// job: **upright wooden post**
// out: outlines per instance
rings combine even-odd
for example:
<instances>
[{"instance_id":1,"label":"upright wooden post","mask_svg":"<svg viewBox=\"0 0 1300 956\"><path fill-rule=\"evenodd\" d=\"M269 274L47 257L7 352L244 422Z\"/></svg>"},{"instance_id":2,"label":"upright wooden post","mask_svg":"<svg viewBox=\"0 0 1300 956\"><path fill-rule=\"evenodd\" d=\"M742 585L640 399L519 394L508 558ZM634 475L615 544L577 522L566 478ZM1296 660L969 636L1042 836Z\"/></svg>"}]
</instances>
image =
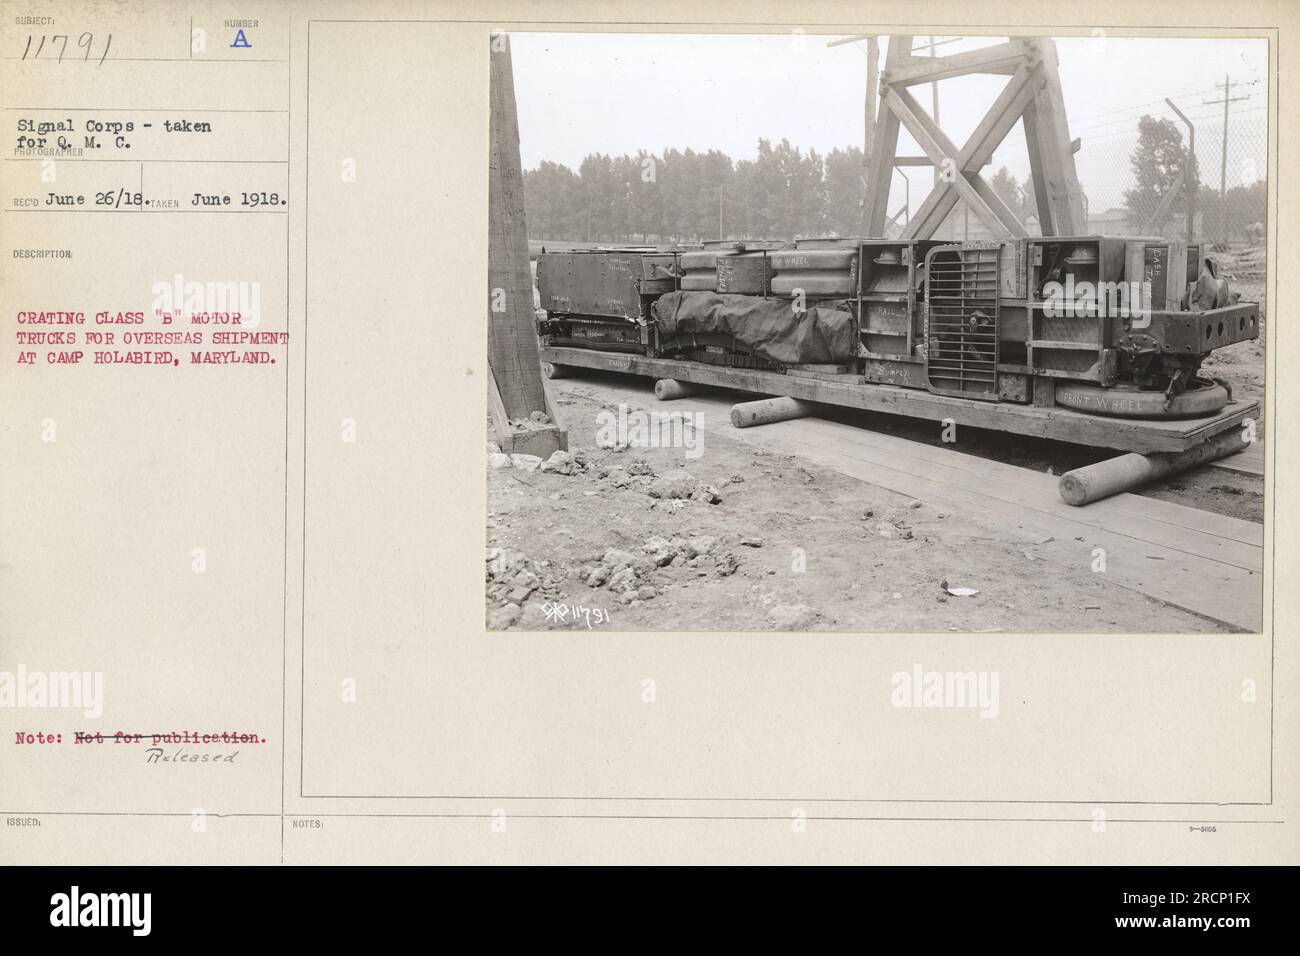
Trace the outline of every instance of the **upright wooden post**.
<instances>
[{"instance_id":1,"label":"upright wooden post","mask_svg":"<svg viewBox=\"0 0 1300 956\"><path fill-rule=\"evenodd\" d=\"M879 99L878 89L879 71L879 42L875 36L867 37L868 49L868 63L864 103L863 200L860 221L860 234L866 237L871 205L870 185L868 180L871 166L871 158L876 149L876 109Z\"/></svg>"},{"instance_id":2,"label":"upright wooden post","mask_svg":"<svg viewBox=\"0 0 1300 956\"><path fill-rule=\"evenodd\" d=\"M1041 80L1031 110L1026 112L1025 133L1031 161L1031 171L1038 194L1040 225L1043 235L1079 235L1087 232L1080 187L1078 181L1061 86L1056 48L1052 38L1033 38L1030 46L1039 63L1038 73ZM1050 209L1051 232L1043 215L1043 199Z\"/></svg>"},{"instance_id":3,"label":"upright wooden post","mask_svg":"<svg viewBox=\"0 0 1300 956\"><path fill-rule=\"evenodd\" d=\"M868 208L866 223L868 237L883 237L888 214L887 208L893 172L893 164L897 149L899 122L897 115L889 108L882 95L878 108L868 175L866 200ZM892 36L889 40L885 69L900 67L909 59L913 37L909 36ZM887 87L881 86L882 94Z\"/></svg>"},{"instance_id":4,"label":"upright wooden post","mask_svg":"<svg viewBox=\"0 0 1300 956\"><path fill-rule=\"evenodd\" d=\"M545 456L566 446L565 434L553 419L543 384L533 308L533 290L526 229L517 115L509 40L504 32L491 35L490 71L489 250L488 326L490 373L494 381L489 384L495 430L502 450L510 452L517 443L526 444L530 453Z\"/></svg>"}]
</instances>

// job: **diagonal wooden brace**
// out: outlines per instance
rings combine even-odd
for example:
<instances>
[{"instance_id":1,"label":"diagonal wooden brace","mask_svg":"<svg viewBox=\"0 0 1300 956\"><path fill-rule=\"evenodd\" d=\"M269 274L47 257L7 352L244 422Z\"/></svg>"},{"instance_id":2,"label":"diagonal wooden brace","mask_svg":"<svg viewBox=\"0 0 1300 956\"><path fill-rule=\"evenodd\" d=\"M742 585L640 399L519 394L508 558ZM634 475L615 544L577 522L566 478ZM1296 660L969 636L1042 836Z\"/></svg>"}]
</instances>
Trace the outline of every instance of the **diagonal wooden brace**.
<instances>
[{"instance_id":1,"label":"diagonal wooden brace","mask_svg":"<svg viewBox=\"0 0 1300 956\"><path fill-rule=\"evenodd\" d=\"M910 236L931 235L960 198L976 213L995 236L1020 237L1027 235L1023 225L979 174L981 156L986 148L988 129L960 151L932 119L924 113L906 88L890 88L886 94L886 104L909 130L933 164L945 170L946 177L929 196L907 230ZM1027 78L1027 74L1019 76L1013 95L1024 88ZM963 157L968 166L963 167Z\"/></svg>"}]
</instances>

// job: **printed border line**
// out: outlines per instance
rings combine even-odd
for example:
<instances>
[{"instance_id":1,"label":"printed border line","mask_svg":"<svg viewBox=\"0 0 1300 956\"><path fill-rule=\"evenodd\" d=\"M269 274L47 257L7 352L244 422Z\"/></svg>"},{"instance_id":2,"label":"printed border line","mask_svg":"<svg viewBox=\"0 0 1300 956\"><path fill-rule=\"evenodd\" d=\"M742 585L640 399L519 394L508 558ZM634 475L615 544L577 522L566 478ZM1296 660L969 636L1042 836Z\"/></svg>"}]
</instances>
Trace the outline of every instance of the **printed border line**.
<instances>
[{"instance_id":1,"label":"printed border line","mask_svg":"<svg viewBox=\"0 0 1300 956\"><path fill-rule=\"evenodd\" d=\"M492 814L483 812L456 813L450 812L401 813L291 812L284 814L273 812L241 812L219 813L205 811L205 817L221 819L406 819L492 819ZM822 821L869 822L940 822L1003 823L1007 822L1088 824L1094 821L1092 817L964 817L824 815L806 814L804 819ZM703 815L635 814L571 814L509 813L511 819L647 820L790 821L790 815L746 815L724 814ZM193 815L187 812L163 811L120 812L116 811L0 811L0 815L24 815L58 817L81 816L189 818ZM1286 825L1286 820L1126 818L1107 817L1105 823L1180 825L1189 823L1223 825Z\"/></svg>"},{"instance_id":2,"label":"printed border line","mask_svg":"<svg viewBox=\"0 0 1300 956\"><path fill-rule=\"evenodd\" d=\"M292 220L286 215L285 224L285 265L286 271L284 324L286 333L284 362L285 402L283 558L282 591L281 733L279 743L281 752L280 809L280 864L285 862L286 759L287 725L287 630L289 563L288 553L289 533L289 494L290 378L292 341L289 334L291 315L291 246ZM286 118L286 191L293 196L292 168L292 81L293 17L291 12L287 17L286 62L287 83Z\"/></svg>"}]
</instances>

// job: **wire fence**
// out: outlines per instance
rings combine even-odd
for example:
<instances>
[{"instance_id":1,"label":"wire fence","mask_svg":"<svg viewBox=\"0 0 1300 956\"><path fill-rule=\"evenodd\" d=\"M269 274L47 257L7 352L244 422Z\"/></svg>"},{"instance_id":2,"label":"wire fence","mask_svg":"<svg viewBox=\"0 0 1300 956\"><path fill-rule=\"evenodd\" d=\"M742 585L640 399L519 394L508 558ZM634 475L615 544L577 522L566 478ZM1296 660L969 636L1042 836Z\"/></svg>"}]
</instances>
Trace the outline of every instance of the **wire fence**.
<instances>
[{"instance_id":1,"label":"wire fence","mask_svg":"<svg viewBox=\"0 0 1300 956\"><path fill-rule=\"evenodd\" d=\"M1070 135L1077 138L1076 167L1089 234L1158 236L1200 243L1243 299L1264 303L1269 117L1266 91L1254 84L1231 85L1226 122L1223 103L1224 87L1219 86L1102 111L1071 122ZM1017 143L1009 139L1006 149L999 151L985 175L1032 235L1039 232L1032 182L1009 179L1001 167L1028 168L1022 139ZM943 227L942 234L955 238L984 238L988 233L975 216L959 204ZM919 202L913 188L912 211Z\"/></svg>"}]
</instances>

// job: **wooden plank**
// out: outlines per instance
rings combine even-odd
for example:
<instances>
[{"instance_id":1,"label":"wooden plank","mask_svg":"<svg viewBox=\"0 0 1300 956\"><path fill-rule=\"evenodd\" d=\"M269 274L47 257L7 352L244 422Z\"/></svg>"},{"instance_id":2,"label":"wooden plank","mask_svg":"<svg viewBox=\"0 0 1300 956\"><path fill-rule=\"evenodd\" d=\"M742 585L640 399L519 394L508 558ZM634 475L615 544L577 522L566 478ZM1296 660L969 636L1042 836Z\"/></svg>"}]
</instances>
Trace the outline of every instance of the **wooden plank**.
<instances>
[{"instance_id":1,"label":"wooden plank","mask_svg":"<svg viewBox=\"0 0 1300 956\"><path fill-rule=\"evenodd\" d=\"M1262 546L1262 526L1256 523L1189 508L1159 499L1125 493L1087 506L1089 513L1142 517L1171 524L1196 532L1236 541L1256 547ZM976 479L1006 481L1031 487L1036 491L1056 481L1056 477L993 461L991 466L997 473L987 470L981 473L979 465L967 465L966 469ZM961 466L959 462L990 461L950 448L939 448L914 442L915 449L911 454L947 466ZM896 436L884 435L869 429L857 429L854 441L884 449L895 447L891 444L900 440ZM805 428L818 429L823 420L807 419ZM1058 513L1068 516L1075 510L1063 503ZM953 455L961 455L961 460L955 460Z\"/></svg>"},{"instance_id":2,"label":"wooden plank","mask_svg":"<svg viewBox=\"0 0 1300 956\"><path fill-rule=\"evenodd\" d=\"M1013 505L1026 500L1034 502L1036 510L1102 530L1122 529L1137 540L1258 572L1262 566L1263 528L1259 524L1126 493L1076 509L1062 501L1057 490L1057 477L945 448L940 448L860 429L816 419L805 421L804 431L835 438L844 443L844 454L888 465L904 457L928 467L932 477L939 473L959 484L977 488L985 495Z\"/></svg>"},{"instance_id":3,"label":"wooden plank","mask_svg":"<svg viewBox=\"0 0 1300 956\"><path fill-rule=\"evenodd\" d=\"M704 427L736 440L816 461L842 473L939 506L968 511L1009 538L1035 547L1035 554L1049 564L1072 569L1092 566L1095 547L1106 550L1106 580L1236 627L1257 630L1262 622L1262 548L1216 537L1194 526L1209 517L1238 535L1261 535L1261 526L1127 494L1077 510L1061 503L1052 478L1012 466L832 422L809 419L771 424L762 429L739 431L725 426L729 404L726 398L689 398L691 410L706 411ZM646 401L643 390L601 383L599 390L634 403ZM1141 509L1150 509L1171 521L1143 515Z\"/></svg>"},{"instance_id":4,"label":"wooden plank","mask_svg":"<svg viewBox=\"0 0 1300 956\"><path fill-rule=\"evenodd\" d=\"M809 448L806 440L774 432L790 422L771 426L761 437L766 446L826 463L847 474L935 504L967 508L995 527L1013 528L1039 537L1039 553L1052 564L1075 569L1089 563L1097 546L1105 550L1107 580L1236 627L1257 631L1262 623L1262 573L1188 553L1180 552L1137 539L1122 531L1103 530L1075 518L1058 518L1024 498L1011 504L982 493L982 489L953 485L936 478L932 473L859 461L844 448Z\"/></svg>"},{"instance_id":5,"label":"wooden plank","mask_svg":"<svg viewBox=\"0 0 1300 956\"><path fill-rule=\"evenodd\" d=\"M1057 491L1057 477L962 452L955 448L934 446L862 428L810 417L801 423L801 433L836 441L846 455L891 468L904 459L913 461L913 471L924 471L932 477L942 476L951 483L980 489L982 493L1012 505L1027 499L1037 502L1039 510L1103 530L1122 528L1136 539L1257 572L1262 565L1263 528L1258 524L1133 494L1123 494L1076 509L1061 500ZM701 396L693 407L708 408L725 417L732 406L730 398ZM608 386L626 397L641 400L641 389Z\"/></svg>"},{"instance_id":6,"label":"wooden plank","mask_svg":"<svg viewBox=\"0 0 1300 956\"><path fill-rule=\"evenodd\" d=\"M1034 189L1035 203L1039 219L1040 232L1044 236L1064 235L1055 222L1053 208L1048 191L1046 166L1047 157L1040 145L1040 136L1036 105L1032 103L1026 107L1022 117L1026 145L1030 163L1031 179Z\"/></svg>"},{"instance_id":7,"label":"wooden plank","mask_svg":"<svg viewBox=\"0 0 1300 956\"><path fill-rule=\"evenodd\" d=\"M1064 517L1077 519L1085 512L1090 518L1105 516L1113 527L1121 527L1132 521L1162 523L1194 533L1178 541L1169 538L1170 546L1225 560L1229 554L1245 565L1252 566L1256 563L1249 552L1230 549L1196 538L1202 536L1244 544L1258 551L1263 545L1263 529L1259 524L1134 494L1123 494L1089 505L1083 512L1058 501L1053 501L1053 510ZM1015 485L1040 496L1045 489L1055 488L1056 477L969 454L954 448L944 448L913 442L866 428L855 428L845 442L895 454L903 447L912 456L939 467L962 470L964 479L979 483ZM815 418L804 419L802 427L808 431L845 436L844 425ZM725 396L702 396L697 401L725 415L733 400ZM643 396L640 388L602 383L600 388L638 400ZM1158 537L1165 532L1152 527L1148 532Z\"/></svg>"},{"instance_id":8,"label":"wooden plank","mask_svg":"<svg viewBox=\"0 0 1300 956\"><path fill-rule=\"evenodd\" d=\"M736 369L690 362L572 348L543 348L544 360L556 363L720 386L767 395L782 395L805 400L938 421L950 418L958 424L1126 451L1182 451L1218 432L1238 425L1248 415L1258 415L1258 402L1235 401L1216 417L1190 421L1148 421L1132 419L1107 419L1057 406L1050 408L989 402L933 394L927 391L868 383L858 384L746 369Z\"/></svg>"}]
</instances>

